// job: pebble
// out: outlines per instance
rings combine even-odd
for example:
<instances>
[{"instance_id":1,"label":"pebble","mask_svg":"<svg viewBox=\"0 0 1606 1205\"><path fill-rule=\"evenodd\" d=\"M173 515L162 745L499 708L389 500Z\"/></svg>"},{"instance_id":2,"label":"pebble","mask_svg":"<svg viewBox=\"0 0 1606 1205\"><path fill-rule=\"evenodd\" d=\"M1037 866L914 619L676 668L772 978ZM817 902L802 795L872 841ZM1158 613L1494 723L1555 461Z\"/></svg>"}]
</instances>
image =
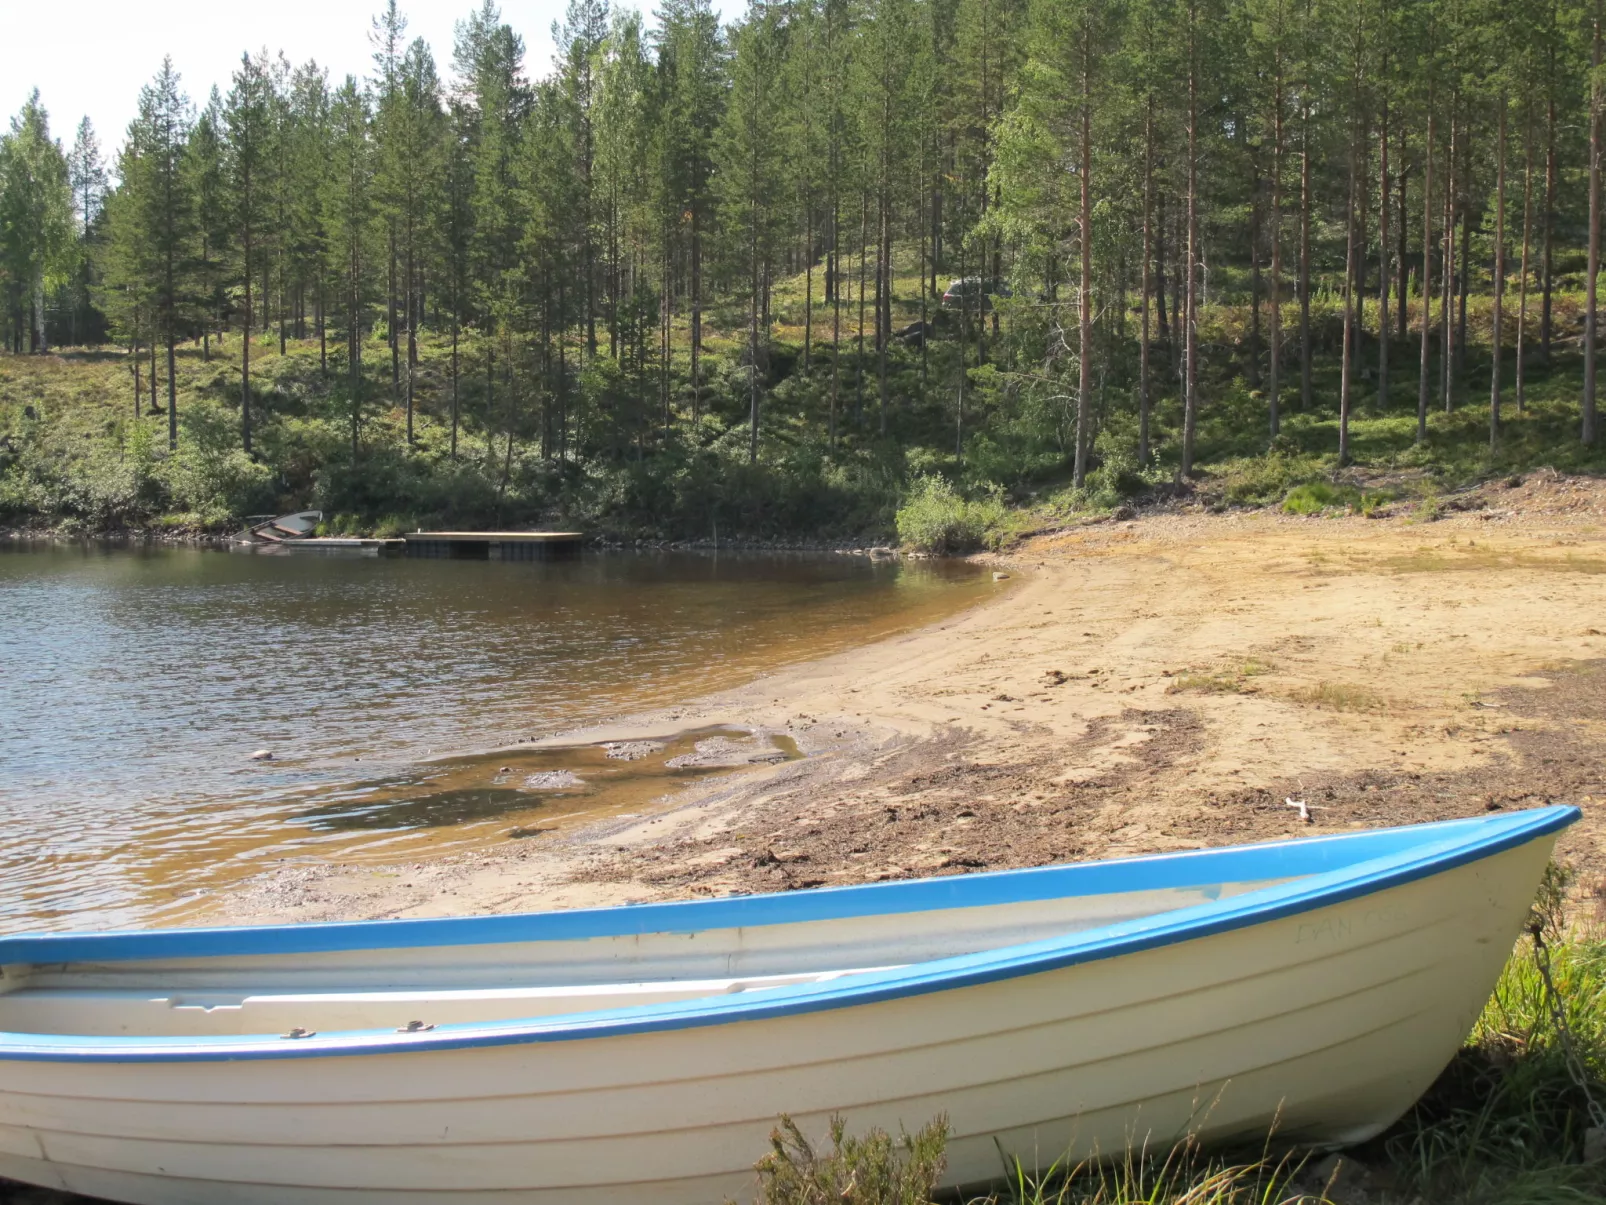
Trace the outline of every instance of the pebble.
<instances>
[{"instance_id":1,"label":"pebble","mask_svg":"<svg viewBox=\"0 0 1606 1205\"><path fill-rule=\"evenodd\" d=\"M262 749L254 752L250 754L250 760L259 761L264 761L273 760L274 755L270 750Z\"/></svg>"}]
</instances>

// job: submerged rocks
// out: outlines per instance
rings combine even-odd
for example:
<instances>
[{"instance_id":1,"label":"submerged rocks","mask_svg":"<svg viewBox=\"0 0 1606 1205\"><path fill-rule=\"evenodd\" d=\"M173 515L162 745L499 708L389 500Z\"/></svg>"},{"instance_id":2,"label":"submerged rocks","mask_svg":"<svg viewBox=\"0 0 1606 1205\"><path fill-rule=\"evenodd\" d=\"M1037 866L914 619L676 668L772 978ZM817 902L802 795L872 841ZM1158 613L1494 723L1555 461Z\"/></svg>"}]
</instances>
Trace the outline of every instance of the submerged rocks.
<instances>
[{"instance_id":1,"label":"submerged rocks","mask_svg":"<svg viewBox=\"0 0 1606 1205\"><path fill-rule=\"evenodd\" d=\"M586 786L583 779L570 770L552 770L533 773L524 778L522 787L532 790L559 790Z\"/></svg>"},{"instance_id":2,"label":"submerged rocks","mask_svg":"<svg viewBox=\"0 0 1606 1205\"><path fill-rule=\"evenodd\" d=\"M662 752L665 747L663 742L648 740L606 742L602 744L606 757L611 760L634 761Z\"/></svg>"}]
</instances>

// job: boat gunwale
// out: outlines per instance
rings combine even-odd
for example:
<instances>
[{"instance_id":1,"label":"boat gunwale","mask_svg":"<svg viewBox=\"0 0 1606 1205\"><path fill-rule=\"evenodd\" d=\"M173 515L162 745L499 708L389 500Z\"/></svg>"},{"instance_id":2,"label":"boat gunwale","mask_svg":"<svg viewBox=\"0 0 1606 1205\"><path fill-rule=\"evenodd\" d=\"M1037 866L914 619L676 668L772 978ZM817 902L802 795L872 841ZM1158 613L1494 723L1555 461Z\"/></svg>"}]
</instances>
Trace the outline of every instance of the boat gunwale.
<instances>
[{"instance_id":1,"label":"boat gunwale","mask_svg":"<svg viewBox=\"0 0 1606 1205\"><path fill-rule=\"evenodd\" d=\"M286 1041L271 1035L148 1037L96 1037L0 1032L0 1061L120 1063L211 1062L429 1052L633 1035L783 1017L864 1005L999 982L1215 936L1379 893L1498 855L1560 831L1582 817L1576 806L1556 805L1509 814L1246 846L972 876L722 900L587 910L587 917L775 901L984 879L1020 881L1026 876L1094 867L1130 868L1239 854L1269 854L1295 847L1386 835L1423 838L1381 855L1219 900L1112 923L1048 939L916 963L892 970L747 993L540 1018L458 1023L406 1035L374 1030L349 1031ZM0 964L16 964L7 947L244 934L285 935L316 927L328 931L442 924L435 920L0 939ZM332 947L339 950L413 948L452 942L423 941ZM455 919L459 922L571 917L574 912ZM675 927L587 933L587 937L681 932ZM849 916L955 907L951 902L915 908L877 909ZM1187 885L1174 882L1126 887L1130 891ZM1055 893L1026 899L1115 892ZM830 917L790 917L792 923ZM1434 830L1449 830L1435 841Z\"/></svg>"}]
</instances>

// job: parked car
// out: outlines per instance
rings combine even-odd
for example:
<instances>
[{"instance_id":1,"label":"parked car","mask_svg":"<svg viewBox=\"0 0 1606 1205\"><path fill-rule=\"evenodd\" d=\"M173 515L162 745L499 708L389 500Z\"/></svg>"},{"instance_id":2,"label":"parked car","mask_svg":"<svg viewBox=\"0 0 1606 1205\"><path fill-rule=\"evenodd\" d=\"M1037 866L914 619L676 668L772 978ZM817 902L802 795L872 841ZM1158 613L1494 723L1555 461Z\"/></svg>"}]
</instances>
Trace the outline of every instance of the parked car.
<instances>
[{"instance_id":1,"label":"parked car","mask_svg":"<svg viewBox=\"0 0 1606 1205\"><path fill-rule=\"evenodd\" d=\"M984 312L991 309L992 297L1009 298L1012 294L1007 284L997 279L985 279L979 276L968 276L950 282L941 299L941 308L948 310L977 310L978 306Z\"/></svg>"}]
</instances>

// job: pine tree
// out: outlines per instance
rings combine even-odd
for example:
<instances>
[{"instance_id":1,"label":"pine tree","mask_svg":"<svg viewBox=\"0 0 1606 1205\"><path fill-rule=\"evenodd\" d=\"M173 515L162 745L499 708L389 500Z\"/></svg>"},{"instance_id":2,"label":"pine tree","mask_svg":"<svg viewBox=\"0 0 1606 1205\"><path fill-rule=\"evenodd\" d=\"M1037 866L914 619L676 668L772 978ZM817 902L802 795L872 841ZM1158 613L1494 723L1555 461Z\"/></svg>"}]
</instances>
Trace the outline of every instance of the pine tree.
<instances>
[{"instance_id":1,"label":"pine tree","mask_svg":"<svg viewBox=\"0 0 1606 1205\"><path fill-rule=\"evenodd\" d=\"M746 360L749 408L749 462L757 462L760 430L760 384L767 361L768 328L761 333L770 262L784 188L776 141L771 136L779 118L781 97L776 85L783 73L785 32L779 9L767 0L753 0L745 19L733 29L730 101L716 138L715 153L723 223L734 236L728 246L725 270L747 296L748 324Z\"/></svg>"},{"instance_id":2,"label":"pine tree","mask_svg":"<svg viewBox=\"0 0 1606 1205\"><path fill-rule=\"evenodd\" d=\"M354 77L348 76L332 96L329 115L329 167L322 199L323 221L327 234L326 248L331 274L338 283L339 302L345 324L347 388L351 456L354 461L359 454L363 396L362 353L370 288L374 211L372 188L374 169L367 98Z\"/></svg>"},{"instance_id":3,"label":"pine tree","mask_svg":"<svg viewBox=\"0 0 1606 1205\"><path fill-rule=\"evenodd\" d=\"M138 115L129 131L138 170L131 179L125 177L146 236L143 244L149 257L147 269L154 283L154 335L165 347L169 449L176 449L178 437L175 348L189 297L188 282L193 222L193 208L184 169L191 118L190 106L170 57L165 59L155 79L141 91Z\"/></svg>"},{"instance_id":4,"label":"pine tree","mask_svg":"<svg viewBox=\"0 0 1606 1205\"><path fill-rule=\"evenodd\" d=\"M231 211L238 254L238 278L242 294L241 337L241 422L242 448L249 454L252 450L251 347L255 334L254 287L265 260L263 245L270 216L275 99L271 64L265 52L257 56L243 55L223 110L227 128L226 157Z\"/></svg>"},{"instance_id":5,"label":"pine tree","mask_svg":"<svg viewBox=\"0 0 1606 1205\"><path fill-rule=\"evenodd\" d=\"M98 332L92 333L94 321L91 298L94 287L94 249L96 230L108 184L108 180L99 140L88 116L80 120L67 161L73 208L76 219L71 340L75 344L98 336Z\"/></svg>"},{"instance_id":6,"label":"pine tree","mask_svg":"<svg viewBox=\"0 0 1606 1205\"><path fill-rule=\"evenodd\" d=\"M192 207L195 322L201 335L204 359L210 362L212 334L220 329L227 306L224 269L228 259L233 225L225 173L222 98L214 87L206 105L200 112L187 142L184 169L184 187Z\"/></svg>"},{"instance_id":7,"label":"pine tree","mask_svg":"<svg viewBox=\"0 0 1606 1205\"><path fill-rule=\"evenodd\" d=\"M46 296L65 281L71 271L73 240L72 194L66 157L50 134L48 117L36 89L0 140L0 263L6 308L11 321L13 349L20 354L27 329L30 351L46 351Z\"/></svg>"}]
</instances>

